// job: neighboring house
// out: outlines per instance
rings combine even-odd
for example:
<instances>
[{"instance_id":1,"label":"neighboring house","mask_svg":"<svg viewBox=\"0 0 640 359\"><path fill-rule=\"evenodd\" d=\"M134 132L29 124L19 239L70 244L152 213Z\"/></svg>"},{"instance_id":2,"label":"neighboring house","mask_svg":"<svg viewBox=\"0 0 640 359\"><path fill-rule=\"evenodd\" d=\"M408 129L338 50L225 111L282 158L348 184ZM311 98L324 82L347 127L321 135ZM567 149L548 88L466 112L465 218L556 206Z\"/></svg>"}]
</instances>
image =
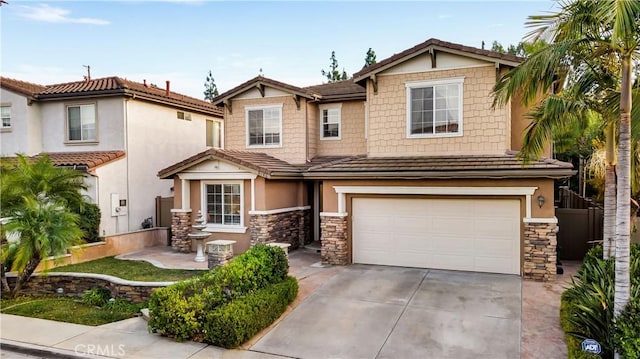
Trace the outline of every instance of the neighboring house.
<instances>
[{"instance_id":1,"label":"neighboring house","mask_svg":"<svg viewBox=\"0 0 640 359\"><path fill-rule=\"evenodd\" d=\"M191 245L186 233L195 211L203 210L214 238L237 240L236 251L243 251L255 242L290 242L294 247L320 240L323 262L334 264L361 263L515 274L544 281L555 277L557 221L554 208L554 179L570 177L574 172L570 164L545 158L525 164L516 158L527 122L525 110L516 99L506 108L491 109L491 92L498 75L520 64L521 58L432 39L357 72L352 80L301 88L258 76L215 98L214 104L224 108L225 148L206 150L160 171L158 176L175 180L174 247L187 250Z\"/></svg>"},{"instance_id":2,"label":"neighboring house","mask_svg":"<svg viewBox=\"0 0 640 359\"><path fill-rule=\"evenodd\" d=\"M210 103L170 91L168 81L165 89L116 77L111 77L68 83L44 86L2 77L0 81L3 126L0 135L1 156L13 156L18 153L36 157L47 153L55 165L68 167L83 171L89 188L87 195L101 208L100 235L109 235L137 230L145 218L155 217L155 196L172 196L173 182L159 179L155 174L161 169L191 154L205 149L222 147L222 111Z\"/></svg>"}]
</instances>

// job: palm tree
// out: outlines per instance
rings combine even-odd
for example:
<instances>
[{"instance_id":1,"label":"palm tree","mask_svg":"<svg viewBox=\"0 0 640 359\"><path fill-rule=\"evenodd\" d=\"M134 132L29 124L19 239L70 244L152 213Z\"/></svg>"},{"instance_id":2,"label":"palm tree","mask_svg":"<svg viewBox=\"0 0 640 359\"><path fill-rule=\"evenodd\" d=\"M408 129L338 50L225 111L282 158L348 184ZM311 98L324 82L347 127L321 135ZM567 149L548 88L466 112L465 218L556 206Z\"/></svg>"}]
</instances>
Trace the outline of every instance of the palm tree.
<instances>
[{"instance_id":1,"label":"palm tree","mask_svg":"<svg viewBox=\"0 0 640 359\"><path fill-rule=\"evenodd\" d=\"M0 217L9 218L8 223L1 228L4 232L18 234L18 239L10 241L3 239L0 260L2 284L6 291L5 266L10 263L10 268L20 273L10 294L15 295L29 278L42 259L47 256L64 254L69 247L79 242L83 234L78 226L79 216L73 213L72 208L83 208L84 198L81 192L87 188L83 181L83 174L69 169L55 167L46 156L34 161L19 154L15 165L3 165L0 169Z\"/></svg>"},{"instance_id":2,"label":"palm tree","mask_svg":"<svg viewBox=\"0 0 640 359\"><path fill-rule=\"evenodd\" d=\"M611 0L593 1L588 0L560 1L560 11L554 14L529 17L529 25L536 29L529 35L535 40L549 35L553 39L551 44L533 55L525 61L526 66L521 66L505 75L495 86L496 99L493 103L498 105L505 104L510 97L520 91L524 102L530 104L541 94L548 93L558 78L558 69L563 80L563 71L569 72L588 67L591 60L596 59L603 64L616 65L620 70L620 77L616 87L620 94L619 110L620 112L618 144L615 242L615 266L616 270L614 312L617 316L629 300L630 210L630 158L631 140L630 136L632 93L631 75L633 71L632 58L638 56L640 34L637 30L640 19L640 1ZM527 68L531 73L521 69Z\"/></svg>"}]
</instances>

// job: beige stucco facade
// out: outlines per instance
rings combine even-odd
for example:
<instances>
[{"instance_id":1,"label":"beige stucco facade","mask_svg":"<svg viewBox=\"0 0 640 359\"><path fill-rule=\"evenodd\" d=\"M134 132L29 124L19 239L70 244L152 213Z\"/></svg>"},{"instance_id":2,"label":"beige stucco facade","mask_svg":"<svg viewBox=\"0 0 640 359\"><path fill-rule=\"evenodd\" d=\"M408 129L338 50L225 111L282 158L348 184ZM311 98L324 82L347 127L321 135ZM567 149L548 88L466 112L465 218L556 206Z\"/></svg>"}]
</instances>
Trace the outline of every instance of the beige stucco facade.
<instances>
[{"instance_id":1,"label":"beige stucco facade","mask_svg":"<svg viewBox=\"0 0 640 359\"><path fill-rule=\"evenodd\" d=\"M365 134L365 101L346 101L337 103L323 104L319 105L317 110L318 120L314 121L318 134L314 134L314 138L317 138L318 143L316 155L321 156L358 155L366 154L367 148ZM321 139L320 135L321 121L320 110L324 108L340 108L341 114L340 139Z\"/></svg>"},{"instance_id":2,"label":"beige stucco facade","mask_svg":"<svg viewBox=\"0 0 640 359\"><path fill-rule=\"evenodd\" d=\"M377 79L378 92L374 92L373 86L367 86L368 120L367 147L368 155L375 157L410 156L502 154L510 148L511 137L509 119L509 107L495 109L491 108L491 92L496 80L496 72L493 63L482 66L468 67L456 69L434 70L425 72L379 75ZM447 79L463 78L463 93L462 136L419 138L407 138L407 83L413 81L423 81Z\"/></svg>"},{"instance_id":3,"label":"beige stucco facade","mask_svg":"<svg viewBox=\"0 0 640 359\"><path fill-rule=\"evenodd\" d=\"M7 128L0 128L0 156L11 156L18 152L29 156L34 155L42 151L42 129L40 121L40 105L37 103L30 103L27 97L1 87L0 92L0 104L3 106L9 106L11 113L11 127Z\"/></svg>"}]
</instances>

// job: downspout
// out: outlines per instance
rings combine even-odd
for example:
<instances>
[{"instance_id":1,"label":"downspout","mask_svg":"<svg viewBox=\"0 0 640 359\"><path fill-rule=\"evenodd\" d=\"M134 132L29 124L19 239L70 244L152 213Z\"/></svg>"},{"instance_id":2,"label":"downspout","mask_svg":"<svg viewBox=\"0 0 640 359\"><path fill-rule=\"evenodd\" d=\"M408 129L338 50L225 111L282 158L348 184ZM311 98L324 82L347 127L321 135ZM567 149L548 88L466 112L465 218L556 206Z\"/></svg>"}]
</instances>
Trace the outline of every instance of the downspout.
<instances>
[{"instance_id":1,"label":"downspout","mask_svg":"<svg viewBox=\"0 0 640 359\"><path fill-rule=\"evenodd\" d=\"M304 100L305 112L304 130L305 136L305 154L306 162L310 162L309 145L308 121L308 110L307 101L306 99Z\"/></svg>"},{"instance_id":2,"label":"downspout","mask_svg":"<svg viewBox=\"0 0 640 359\"><path fill-rule=\"evenodd\" d=\"M125 97L124 102L123 110L124 126L125 148L124 148L126 156L126 196L128 203L129 209L127 212L127 231L131 231L131 225L130 221L131 217L131 204L132 204L130 196L130 180L129 176L130 168L130 159L131 157L128 150L129 146L128 127L128 103L129 99ZM119 217L117 217L116 221L119 221ZM136 99L135 98L135 93L132 98Z\"/></svg>"}]
</instances>

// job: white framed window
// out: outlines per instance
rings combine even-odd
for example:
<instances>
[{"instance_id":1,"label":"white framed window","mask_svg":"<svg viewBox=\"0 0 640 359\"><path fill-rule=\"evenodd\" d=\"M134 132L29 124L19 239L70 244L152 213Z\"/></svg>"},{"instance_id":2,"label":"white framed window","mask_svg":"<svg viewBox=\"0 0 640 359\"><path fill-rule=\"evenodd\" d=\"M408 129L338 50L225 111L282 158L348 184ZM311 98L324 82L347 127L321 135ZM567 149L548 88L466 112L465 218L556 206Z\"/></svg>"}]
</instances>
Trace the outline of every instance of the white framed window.
<instances>
[{"instance_id":1,"label":"white framed window","mask_svg":"<svg viewBox=\"0 0 640 359\"><path fill-rule=\"evenodd\" d=\"M206 146L216 148L223 148L223 139L222 122L220 121L208 120L207 118L206 123Z\"/></svg>"},{"instance_id":2,"label":"white framed window","mask_svg":"<svg viewBox=\"0 0 640 359\"><path fill-rule=\"evenodd\" d=\"M242 181L205 181L202 185L202 211L207 223L207 229L211 231L230 232L243 232L247 229L243 226L244 222L244 194Z\"/></svg>"},{"instance_id":3,"label":"white framed window","mask_svg":"<svg viewBox=\"0 0 640 359\"><path fill-rule=\"evenodd\" d=\"M256 107L245 107L247 131L247 147L281 147L282 143L282 104L277 105L271 105Z\"/></svg>"},{"instance_id":4,"label":"white framed window","mask_svg":"<svg viewBox=\"0 0 640 359\"><path fill-rule=\"evenodd\" d=\"M177 111L177 118L181 120L191 121L191 114L187 112L181 111Z\"/></svg>"},{"instance_id":5,"label":"white framed window","mask_svg":"<svg viewBox=\"0 0 640 359\"><path fill-rule=\"evenodd\" d=\"M12 128L11 127L11 105L1 105L0 108L0 116L3 130L4 129Z\"/></svg>"},{"instance_id":6,"label":"white framed window","mask_svg":"<svg viewBox=\"0 0 640 359\"><path fill-rule=\"evenodd\" d=\"M341 124L341 104L336 105L326 105L320 106L320 140L340 140L342 131Z\"/></svg>"},{"instance_id":7,"label":"white framed window","mask_svg":"<svg viewBox=\"0 0 640 359\"><path fill-rule=\"evenodd\" d=\"M445 137L462 136L463 114L463 87L464 77L431 81L419 81L406 83L407 118L407 137L413 138L434 137Z\"/></svg>"},{"instance_id":8,"label":"white framed window","mask_svg":"<svg viewBox=\"0 0 640 359\"><path fill-rule=\"evenodd\" d=\"M81 104L77 105L69 105L66 107L67 111L67 141L72 142L93 142L97 141L97 125L96 104Z\"/></svg>"}]
</instances>

